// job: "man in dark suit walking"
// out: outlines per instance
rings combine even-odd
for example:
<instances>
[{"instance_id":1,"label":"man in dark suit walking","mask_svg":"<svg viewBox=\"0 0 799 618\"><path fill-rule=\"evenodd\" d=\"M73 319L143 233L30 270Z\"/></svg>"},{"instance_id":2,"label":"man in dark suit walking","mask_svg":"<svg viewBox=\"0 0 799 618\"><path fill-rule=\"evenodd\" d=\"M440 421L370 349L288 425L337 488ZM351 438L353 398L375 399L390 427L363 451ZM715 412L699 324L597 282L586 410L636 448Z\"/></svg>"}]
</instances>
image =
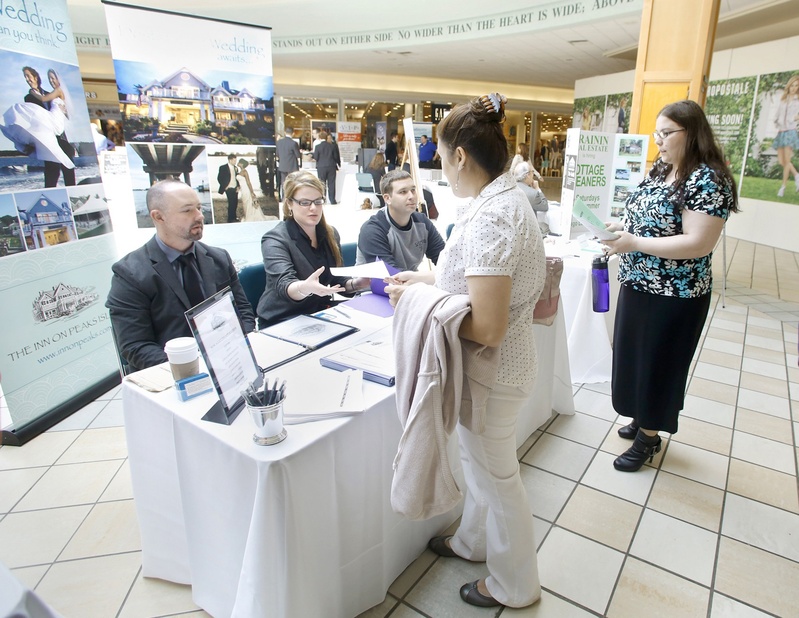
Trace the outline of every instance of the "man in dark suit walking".
<instances>
[{"instance_id":1,"label":"man in dark suit walking","mask_svg":"<svg viewBox=\"0 0 799 618\"><path fill-rule=\"evenodd\" d=\"M321 131L319 136L322 141L315 147L313 157L316 162L317 173L319 180L327 184L328 194L328 199L331 204L336 204L336 172L340 164L340 157L339 150L336 144L327 141L327 132Z\"/></svg>"},{"instance_id":2,"label":"man in dark suit walking","mask_svg":"<svg viewBox=\"0 0 799 618\"><path fill-rule=\"evenodd\" d=\"M392 131L390 135L390 140L386 146L385 155L386 163L388 167L388 171L392 171L398 167L398 135L397 131Z\"/></svg>"},{"instance_id":3,"label":"man in dark suit walking","mask_svg":"<svg viewBox=\"0 0 799 618\"><path fill-rule=\"evenodd\" d=\"M276 148L278 160L278 170L280 174L279 190L279 194L281 201L283 198L283 185L287 176L291 173L300 169L299 163L301 158L301 154L298 146L293 137L294 131L292 127L285 127L285 136L277 141Z\"/></svg>"},{"instance_id":4,"label":"man in dark suit walking","mask_svg":"<svg viewBox=\"0 0 799 618\"><path fill-rule=\"evenodd\" d=\"M36 104L49 111L51 103L43 101L42 98L50 93L42 88L40 75L36 70L26 65L23 69L24 78L32 90L24 98L24 102ZM76 182L75 169L66 167L57 162L44 160L44 172L45 188L56 187L60 176L63 172L65 186L74 186ZM74 161L75 155L75 150L68 140L67 135L63 132L55 137L58 144L70 160Z\"/></svg>"},{"instance_id":5,"label":"man in dark suit walking","mask_svg":"<svg viewBox=\"0 0 799 618\"><path fill-rule=\"evenodd\" d=\"M238 278L235 268L227 251L199 242L203 233L203 217L198 193L179 180L169 179L155 183L147 192L147 207L156 229L156 235L143 246L124 257L112 266L113 273L110 292L106 303L120 353L134 371L165 362L167 357L163 349L166 342L173 338L193 336L183 312L228 286L232 290L245 333L255 329L255 318Z\"/></svg>"},{"instance_id":6,"label":"man in dark suit walking","mask_svg":"<svg viewBox=\"0 0 799 618\"><path fill-rule=\"evenodd\" d=\"M236 155L230 154L228 157L228 162L219 167L217 179L219 184L218 192L226 196L228 204L227 222L230 223L237 221L236 213L238 204L238 185L237 174L238 172Z\"/></svg>"}]
</instances>

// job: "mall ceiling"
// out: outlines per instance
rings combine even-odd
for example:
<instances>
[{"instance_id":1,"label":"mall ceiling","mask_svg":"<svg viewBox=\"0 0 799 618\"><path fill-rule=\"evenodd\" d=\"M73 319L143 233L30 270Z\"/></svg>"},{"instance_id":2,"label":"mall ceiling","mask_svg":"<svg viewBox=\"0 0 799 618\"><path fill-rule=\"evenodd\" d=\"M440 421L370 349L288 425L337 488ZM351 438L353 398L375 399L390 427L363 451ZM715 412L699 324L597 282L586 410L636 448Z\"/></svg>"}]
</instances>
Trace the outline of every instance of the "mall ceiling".
<instances>
[{"instance_id":1,"label":"mall ceiling","mask_svg":"<svg viewBox=\"0 0 799 618\"><path fill-rule=\"evenodd\" d=\"M572 89L577 79L634 69L641 15L633 13L613 19L557 29L479 37L444 43L420 43L364 50L293 53L273 49L273 65L276 71L306 68L333 72L339 71L519 84ZM241 0L225 3L217 0L130 0L126 3L271 27L273 37L304 37L367 33L388 28L414 29L505 12L544 8L555 3L550 0L505 0L493 4L480 0L408 1L391 5L370 0ZM799 32L799 0L722 0L715 51L792 36ZM67 0L75 32L97 34L107 32L101 0ZM576 0L577 4L606 1L621 5L625 0Z\"/></svg>"}]
</instances>

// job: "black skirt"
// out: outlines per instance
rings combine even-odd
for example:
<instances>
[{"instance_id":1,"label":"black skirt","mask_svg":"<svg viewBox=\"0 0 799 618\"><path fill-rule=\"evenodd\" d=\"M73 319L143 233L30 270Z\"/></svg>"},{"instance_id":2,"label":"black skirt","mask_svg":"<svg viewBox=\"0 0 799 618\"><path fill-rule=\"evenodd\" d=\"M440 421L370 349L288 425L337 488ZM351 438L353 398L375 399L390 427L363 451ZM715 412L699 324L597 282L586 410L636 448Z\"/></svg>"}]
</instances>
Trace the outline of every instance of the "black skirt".
<instances>
[{"instance_id":1,"label":"black skirt","mask_svg":"<svg viewBox=\"0 0 799 618\"><path fill-rule=\"evenodd\" d=\"M641 428L676 433L678 428L678 416L684 405L684 395L689 369L709 310L711 294L687 299L640 292L627 285L622 285L619 293L613 339L612 402L617 414L635 419Z\"/></svg>"}]
</instances>

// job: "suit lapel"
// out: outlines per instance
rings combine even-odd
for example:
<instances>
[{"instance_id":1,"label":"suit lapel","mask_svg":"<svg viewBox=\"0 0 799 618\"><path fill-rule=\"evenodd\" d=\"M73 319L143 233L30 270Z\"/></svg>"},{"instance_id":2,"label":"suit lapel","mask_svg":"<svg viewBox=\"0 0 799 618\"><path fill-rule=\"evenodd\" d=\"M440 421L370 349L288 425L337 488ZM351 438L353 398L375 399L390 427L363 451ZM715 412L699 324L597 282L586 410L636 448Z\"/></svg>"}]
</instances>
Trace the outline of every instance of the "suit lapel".
<instances>
[{"instance_id":1,"label":"suit lapel","mask_svg":"<svg viewBox=\"0 0 799 618\"><path fill-rule=\"evenodd\" d=\"M195 242L195 252L200 274L202 278L204 291L207 299L217 291L214 275L215 272L214 261L208 254L206 247L199 242Z\"/></svg>"},{"instance_id":2,"label":"suit lapel","mask_svg":"<svg viewBox=\"0 0 799 618\"><path fill-rule=\"evenodd\" d=\"M158 245L154 236L147 244L147 250L153 267L156 272L167 284L187 309L192 308L190 302L172 266L166 256Z\"/></svg>"}]
</instances>

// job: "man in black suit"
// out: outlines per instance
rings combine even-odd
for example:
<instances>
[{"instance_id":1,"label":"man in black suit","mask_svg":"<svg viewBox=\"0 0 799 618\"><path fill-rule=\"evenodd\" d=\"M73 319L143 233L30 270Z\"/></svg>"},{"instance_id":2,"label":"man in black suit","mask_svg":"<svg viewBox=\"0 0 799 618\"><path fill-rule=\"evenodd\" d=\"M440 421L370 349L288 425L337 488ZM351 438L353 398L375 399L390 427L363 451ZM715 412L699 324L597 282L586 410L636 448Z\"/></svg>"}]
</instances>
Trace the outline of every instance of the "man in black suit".
<instances>
[{"instance_id":1,"label":"man in black suit","mask_svg":"<svg viewBox=\"0 0 799 618\"><path fill-rule=\"evenodd\" d=\"M390 135L390 140L385 149L385 159L388 167L388 171L391 171L397 168L398 164L398 135L397 131L392 131Z\"/></svg>"},{"instance_id":2,"label":"man in black suit","mask_svg":"<svg viewBox=\"0 0 799 618\"><path fill-rule=\"evenodd\" d=\"M229 154L227 163L219 167L217 179L219 184L218 192L226 196L228 203L228 210L227 223L236 222L237 219L236 214L238 203L238 185L237 174L238 172L236 155Z\"/></svg>"},{"instance_id":3,"label":"man in black suit","mask_svg":"<svg viewBox=\"0 0 799 618\"><path fill-rule=\"evenodd\" d=\"M314 149L313 157L316 162L317 173L319 180L327 184L328 194L328 199L331 204L336 204L336 172L340 164L340 156L338 147L335 143L327 141L327 133L321 130L319 136L322 141Z\"/></svg>"},{"instance_id":4,"label":"man in black suit","mask_svg":"<svg viewBox=\"0 0 799 618\"><path fill-rule=\"evenodd\" d=\"M34 103L49 111L51 103L43 101L43 97L50 93L42 88L40 74L33 68L25 65L23 72L26 81L30 87L30 92L23 98L26 103ZM44 161L44 172L45 188L56 187L60 176L63 172L65 186L74 186L76 182L75 169L66 167L57 162L51 161ZM74 161L75 155L75 148L68 142L67 135L63 132L55 137L58 144L70 160Z\"/></svg>"},{"instance_id":5,"label":"man in black suit","mask_svg":"<svg viewBox=\"0 0 799 618\"><path fill-rule=\"evenodd\" d=\"M179 180L169 179L155 183L147 192L147 207L156 229L156 235L143 246L124 257L112 266L113 273L110 292L106 303L120 353L134 371L165 362L167 357L163 349L166 342L173 338L193 336L183 313L202 300L230 285L246 333L255 329L255 318L238 278L235 268L227 251L201 243L203 231L203 217L198 193Z\"/></svg>"},{"instance_id":6,"label":"man in black suit","mask_svg":"<svg viewBox=\"0 0 799 618\"><path fill-rule=\"evenodd\" d=\"M283 185L287 176L291 173L300 169L299 163L301 158L301 154L298 146L293 137L294 131L292 127L285 127L285 136L277 141L276 148L278 160L278 170L280 174L279 190L279 194L281 201L283 198Z\"/></svg>"}]
</instances>

